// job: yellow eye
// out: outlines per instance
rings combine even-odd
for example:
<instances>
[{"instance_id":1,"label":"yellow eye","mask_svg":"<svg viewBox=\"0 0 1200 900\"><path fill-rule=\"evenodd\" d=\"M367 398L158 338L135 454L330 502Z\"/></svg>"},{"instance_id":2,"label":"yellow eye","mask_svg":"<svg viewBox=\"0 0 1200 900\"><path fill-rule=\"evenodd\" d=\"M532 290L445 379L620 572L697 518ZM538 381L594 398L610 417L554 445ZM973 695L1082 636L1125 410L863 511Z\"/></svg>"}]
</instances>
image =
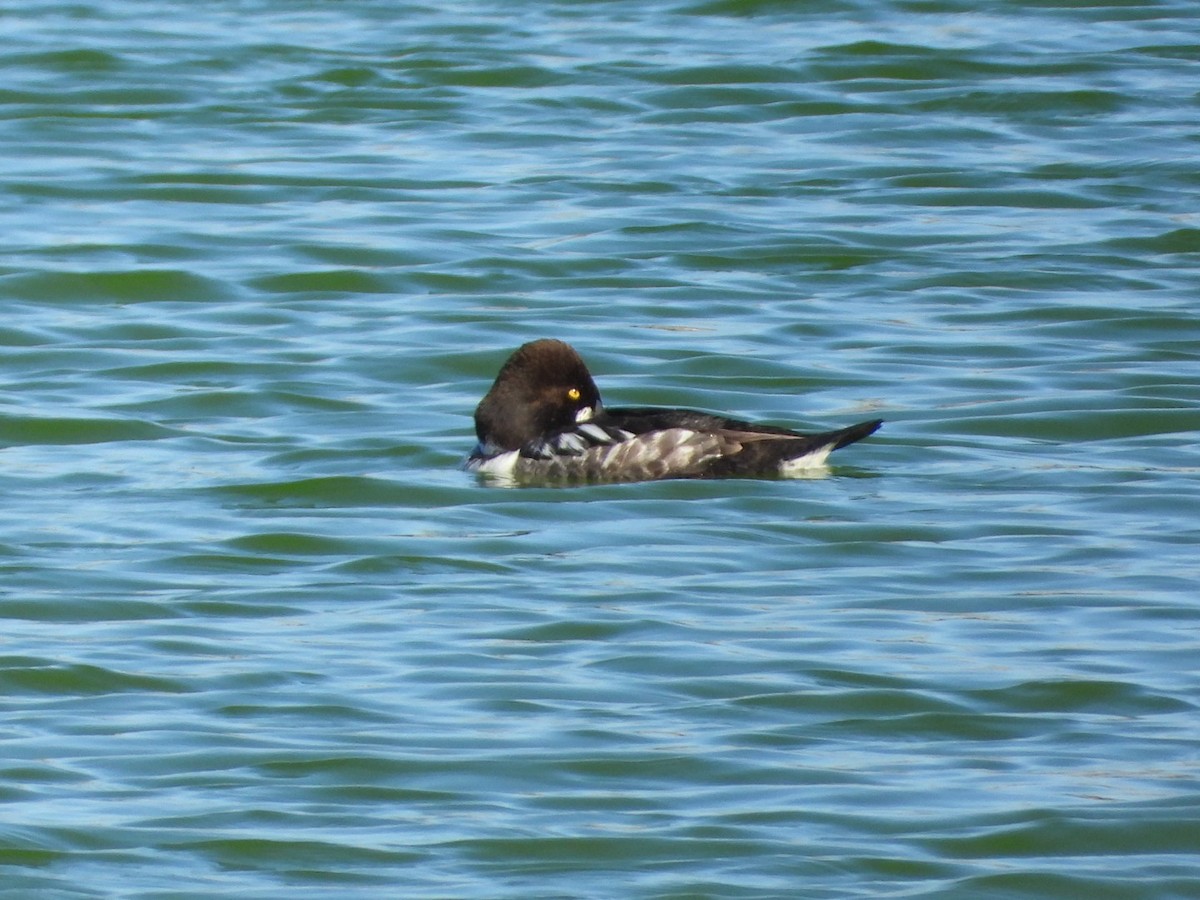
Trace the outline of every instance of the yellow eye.
<instances>
[{"instance_id":1,"label":"yellow eye","mask_svg":"<svg viewBox=\"0 0 1200 900\"><path fill-rule=\"evenodd\" d=\"M568 398L573 401L579 400L581 396L579 389L573 387L568 390L567 393Z\"/></svg>"}]
</instances>

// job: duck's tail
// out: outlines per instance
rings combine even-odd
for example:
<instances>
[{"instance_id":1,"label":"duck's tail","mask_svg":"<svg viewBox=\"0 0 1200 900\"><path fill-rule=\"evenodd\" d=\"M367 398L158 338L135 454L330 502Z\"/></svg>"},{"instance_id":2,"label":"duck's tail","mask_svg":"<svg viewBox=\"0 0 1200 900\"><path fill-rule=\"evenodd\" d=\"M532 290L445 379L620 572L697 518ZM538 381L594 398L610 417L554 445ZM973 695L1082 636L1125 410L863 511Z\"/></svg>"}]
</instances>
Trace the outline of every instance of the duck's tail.
<instances>
[{"instance_id":1,"label":"duck's tail","mask_svg":"<svg viewBox=\"0 0 1200 900\"><path fill-rule=\"evenodd\" d=\"M790 453L780 464L780 471L787 475L818 468L824 465L830 453L861 440L874 433L883 424L883 420L879 419L861 423L837 430L805 437L802 449L795 453Z\"/></svg>"}]
</instances>

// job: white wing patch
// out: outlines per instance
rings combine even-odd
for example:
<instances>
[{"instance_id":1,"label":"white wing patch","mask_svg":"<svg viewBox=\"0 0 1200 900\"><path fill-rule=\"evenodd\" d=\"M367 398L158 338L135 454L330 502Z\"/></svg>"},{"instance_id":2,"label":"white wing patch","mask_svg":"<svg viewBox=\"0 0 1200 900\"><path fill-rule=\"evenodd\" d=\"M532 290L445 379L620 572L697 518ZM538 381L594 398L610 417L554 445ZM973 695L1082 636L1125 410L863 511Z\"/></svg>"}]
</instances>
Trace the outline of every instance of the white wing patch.
<instances>
[{"instance_id":1,"label":"white wing patch","mask_svg":"<svg viewBox=\"0 0 1200 900\"><path fill-rule=\"evenodd\" d=\"M579 426L578 431L592 438L593 442L597 443L611 443L613 440L613 436L600 426L593 424L583 424ZM632 435L628 432L620 431L616 434L622 435L618 439L623 440Z\"/></svg>"},{"instance_id":2,"label":"white wing patch","mask_svg":"<svg viewBox=\"0 0 1200 900\"><path fill-rule=\"evenodd\" d=\"M633 433L614 427L607 428L593 423L577 425L545 438L532 442L521 449L520 453L523 457L542 460L551 460L563 457L577 457L595 448L625 441L633 437Z\"/></svg>"},{"instance_id":3,"label":"white wing patch","mask_svg":"<svg viewBox=\"0 0 1200 900\"><path fill-rule=\"evenodd\" d=\"M555 479L609 481L633 481L685 476L699 472L705 463L722 455L726 448L718 435L679 428L672 428L636 436L629 432L615 429L609 433L612 442L595 446L576 456L559 455L545 460L527 460L529 476Z\"/></svg>"},{"instance_id":4,"label":"white wing patch","mask_svg":"<svg viewBox=\"0 0 1200 900\"><path fill-rule=\"evenodd\" d=\"M589 441L588 436L578 431L567 431L546 442L546 446L552 456L564 453L573 455L583 452L591 446L593 442Z\"/></svg>"}]
</instances>

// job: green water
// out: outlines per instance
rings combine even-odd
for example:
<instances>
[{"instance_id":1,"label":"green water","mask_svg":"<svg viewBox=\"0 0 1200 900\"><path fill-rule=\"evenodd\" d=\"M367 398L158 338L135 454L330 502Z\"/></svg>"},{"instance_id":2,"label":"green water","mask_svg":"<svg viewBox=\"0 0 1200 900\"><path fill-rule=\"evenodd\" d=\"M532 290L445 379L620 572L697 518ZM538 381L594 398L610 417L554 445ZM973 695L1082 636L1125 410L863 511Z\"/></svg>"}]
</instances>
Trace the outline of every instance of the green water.
<instances>
[{"instance_id":1,"label":"green water","mask_svg":"<svg viewBox=\"0 0 1200 900\"><path fill-rule=\"evenodd\" d=\"M894 2L296 3L289 2L7 4L0 11L0 312L0 895L24 898L336 897L505 898L1179 898L1200 896L1200 583L1198 30L1191 2ZM884 430L837 455L825 478L507 490L478 482L458 467L474 441L470 413L509 351L539 335L575 343L611 404L685 405L815 430L883 416Z\"/></svg>"}]
</instances>

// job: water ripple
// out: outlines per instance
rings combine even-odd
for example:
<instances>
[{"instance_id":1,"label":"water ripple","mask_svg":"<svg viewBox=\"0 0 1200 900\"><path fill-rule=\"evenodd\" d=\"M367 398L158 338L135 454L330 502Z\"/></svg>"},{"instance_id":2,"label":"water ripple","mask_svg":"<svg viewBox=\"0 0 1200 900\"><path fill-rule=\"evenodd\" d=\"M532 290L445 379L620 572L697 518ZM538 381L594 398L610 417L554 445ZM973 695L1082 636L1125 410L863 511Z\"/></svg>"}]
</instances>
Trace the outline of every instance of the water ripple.
<instances>
[{"instance_id":1,"label":"water ripple","mask_svg":"<svg viewBox=\"0 0 1200 900\"><path fill-rule=\"evenodd\" d=\"M364 896L912 897L1190 896L1196 893L1196 483L1197 369L1193 9L1187 3L1023 4L985 10L934 4L840 2L810 9L770 0L446 8L365 0L305 7L258 0L200 7L80 4L10 9L1 53L4 156L0 425L0 592L5 888L23 896ZM470 413L512 347L544 334L578 344L611 404L673 403L814 429L881 415L888 424L817 479L498 490L457 468L474 439Z\"/></svg>"}]
</instances>

